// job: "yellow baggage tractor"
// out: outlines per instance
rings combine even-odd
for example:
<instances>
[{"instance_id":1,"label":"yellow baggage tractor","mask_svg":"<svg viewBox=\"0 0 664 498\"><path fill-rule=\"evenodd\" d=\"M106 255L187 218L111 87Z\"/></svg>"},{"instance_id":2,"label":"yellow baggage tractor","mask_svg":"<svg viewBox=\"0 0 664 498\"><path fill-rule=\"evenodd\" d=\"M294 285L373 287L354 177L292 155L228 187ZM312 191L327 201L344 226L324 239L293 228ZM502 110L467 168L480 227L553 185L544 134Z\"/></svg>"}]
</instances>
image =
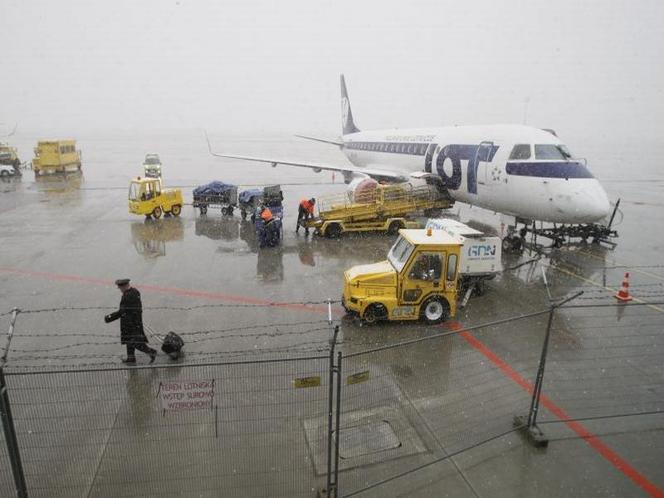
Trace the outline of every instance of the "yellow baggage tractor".
<instances>
[{"instance_id":1,"label":"yellow baggage tractor","mask_svg":"<svg viewBox=\"0 0 664 498\"><path fill-rule=\"evenodd\" d=\"M58 173L65 173L77 171L81 171L81 151L76 149L76 141L71 139L63 140L41 140L34 149L35 157L32 161L32 167L35 173L35 176L39 176Z\"/></svg>"},{"instance_id":2,"label":"yellow baggage tractor","mask_svg":"<svg viewBox=\"0 0 664 498\"><path fill-rule=\"evenodd\" d=\"M457 307L457 295L459 284L459 269L460 251L463 243L461 239L442 230L404 229L399 231L399 237L389 252L387 260L372 264L355 266L344 272L344 285L342 303L347 313L355 315L365 323L373 323L380 320L422 320L430 324L438 323L456 315Z\"/></svg>"},{"instance_id":3,"label":"yellow baggage tractor","mask_svg":"<svg viewBox=\"0 0 664 498\"><path fill-rule=\"evenodd\" d=\"M182 193L180 189L172 188L162 188L161 178L145 178L137 177L130 182L128 200L129 198L129 212L134 214L143 215L157 219L163 214L176 216L180 215L183 202Z\"/></svg>"}]
</instances>

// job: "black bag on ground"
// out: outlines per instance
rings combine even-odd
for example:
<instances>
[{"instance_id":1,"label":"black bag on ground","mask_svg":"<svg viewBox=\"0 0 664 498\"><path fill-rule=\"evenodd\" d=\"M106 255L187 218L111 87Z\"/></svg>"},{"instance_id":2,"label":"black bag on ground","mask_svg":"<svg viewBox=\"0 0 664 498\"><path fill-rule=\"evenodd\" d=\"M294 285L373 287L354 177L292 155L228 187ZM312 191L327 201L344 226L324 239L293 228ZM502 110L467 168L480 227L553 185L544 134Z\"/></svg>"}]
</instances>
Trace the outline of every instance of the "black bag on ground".
<instances>
[{"instance_id":1,"label":"black bag on ground","mask_svg":"<svg viewBox=\"0 0 664 498\"><path fill-rule=\"evenodd\" d=\"M171 358L176 359L178 358L184 345L183 339L177 334L171 331L164 338L161 349L164 353L168 354Z\"/></svg>"}]
</instances>

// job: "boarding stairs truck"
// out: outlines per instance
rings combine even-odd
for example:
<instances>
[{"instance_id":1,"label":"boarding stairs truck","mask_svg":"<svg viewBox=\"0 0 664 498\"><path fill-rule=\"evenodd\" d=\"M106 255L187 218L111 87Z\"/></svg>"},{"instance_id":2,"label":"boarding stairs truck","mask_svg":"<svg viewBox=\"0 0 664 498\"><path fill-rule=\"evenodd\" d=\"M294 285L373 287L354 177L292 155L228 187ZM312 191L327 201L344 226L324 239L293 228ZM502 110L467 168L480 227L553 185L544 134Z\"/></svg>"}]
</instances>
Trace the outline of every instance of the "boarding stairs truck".
<instances>
[{"instance_id":1,"label":"boarding stairs truck","mask_svg":"<svg viewBox=\"0 0 664 498\"><path fill-rule=\"evenodd\" d=\"M454 204L448 192L439 185L428 184L417 186L407 183L391 185L375 185L372 189L349 191L340 194L317 199L318 216L305 222L306 228L313 228L316 234L335 239L346 232L378 231L396 235L401 228L421 228L420 224L410 217L419 212L430 213L449 208Z\"/></svg>"},{"instance_id":2,"label":"boarding stairs truck","mask_svg":"<svg viewBox=\"0 0 664 498\"><path fill-rule=\"evenodd\" d=\"M500 237L487 235L456 220L440 218L434 218L427 221L426 229L441 230L459 239L462 244L459 269L460 275L460 286L463 297L459 304L460 309L464 307L473 293L480 295L484 293L484 283L493 278L502 271L502 249Z\"/></svg>"}]
</instances>

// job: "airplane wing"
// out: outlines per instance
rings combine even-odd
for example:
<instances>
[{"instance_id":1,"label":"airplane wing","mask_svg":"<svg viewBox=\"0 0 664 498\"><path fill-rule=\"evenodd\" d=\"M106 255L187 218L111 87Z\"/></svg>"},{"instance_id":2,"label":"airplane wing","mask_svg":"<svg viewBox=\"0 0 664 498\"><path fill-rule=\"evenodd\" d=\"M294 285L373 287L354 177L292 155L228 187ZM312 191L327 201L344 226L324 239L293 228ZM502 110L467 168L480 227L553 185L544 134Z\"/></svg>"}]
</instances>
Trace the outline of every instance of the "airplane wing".
<instances>
[{"instance_id":1,"label":"airplane wing","mask_svg":"<svg viewBox=\"0 0 664 498\"><path fill-rule=\"evenodd\" d=\"M295 134L296 137L309 140L325 143L331 144L339 146L341 146L345 144L341 141L337 140L333 140L316 137Z\"/></svg>"},{"instance_id":2,"label":"airplane wing","mask_svg":"<svg viewBox=\"0 0 664 498\"><path fill-rule=\"evenodd\" d=\"M250 156L231 154L217 153L212 150L210 142L206 135L210 154L217 157L227 158L267 163L275 167L280 164L284 165L311 169L316 172L327 171L333 171L342 173L346 182L350 182L353 178L362 177L370 177L379 181L398 182L403 182L407 181L407 175L388 170L369 168L365 168L361 169L351 165L343 166L279 158Z\"/></svg>"}]
</instances>

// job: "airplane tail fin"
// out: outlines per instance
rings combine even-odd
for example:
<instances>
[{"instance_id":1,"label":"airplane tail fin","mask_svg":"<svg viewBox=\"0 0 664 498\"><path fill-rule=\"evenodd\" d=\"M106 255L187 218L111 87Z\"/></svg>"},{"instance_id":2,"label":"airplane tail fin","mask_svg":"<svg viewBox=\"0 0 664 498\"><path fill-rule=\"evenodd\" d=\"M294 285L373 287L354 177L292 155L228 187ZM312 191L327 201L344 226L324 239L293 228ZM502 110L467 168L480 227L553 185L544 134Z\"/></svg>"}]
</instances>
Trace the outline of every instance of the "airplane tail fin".
<instances>
[{"instance_id":1,"label":"airplane tail fin","mask_svg":"<svg viewBox=\"0 0 664 498\"><path fill-rule=\"evenodd\" d=\"M360 131L355 125L353 118L347 91L345 81L343 74L340 76L341 92L341 100L342 122L342 134L344 135L358 132Z\"/></svg>"}]
</instances>

